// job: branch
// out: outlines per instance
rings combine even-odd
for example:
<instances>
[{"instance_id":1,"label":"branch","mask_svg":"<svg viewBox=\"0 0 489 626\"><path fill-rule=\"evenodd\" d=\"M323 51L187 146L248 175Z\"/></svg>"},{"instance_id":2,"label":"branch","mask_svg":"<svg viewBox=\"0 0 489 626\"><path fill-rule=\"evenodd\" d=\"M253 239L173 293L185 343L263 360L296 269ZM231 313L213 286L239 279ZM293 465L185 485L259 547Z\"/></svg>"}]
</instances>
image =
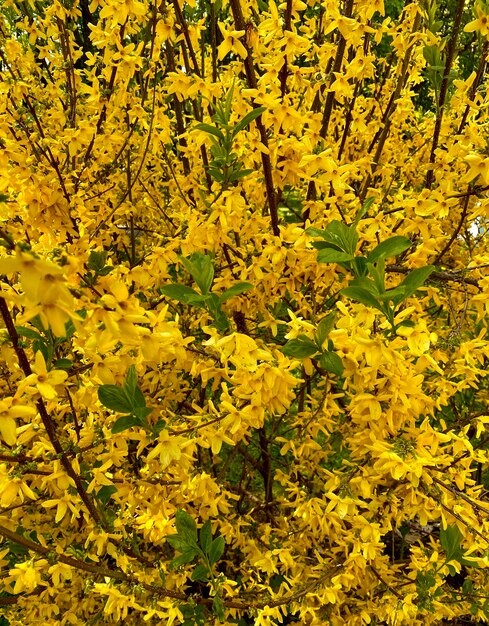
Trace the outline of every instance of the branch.
<instances>
[{"instance_id":1,"label":"branch","mask_svg":"<svg viewBox=\"0 0 489 626\"><path fill-rule=\"evenodd\" d=\"M469 284L479 288L479 280L472 278L467 278L464 274L474 268L467 268L467 269L456 271L433 271L428 279L428 283L434 279L449 282L457 282L465 284ZM386 267L386 271L395 273L406 274L410 273L410 269L400 265L393 264Z\"/></svg>"},{"instance_id":2,"label":"branch","mask_svg":"<svg viewBox=\"0 0 489 626\"><path fill-rule=\"evenodd\" d=\"M437 105L437 114L434 127L432 147L431 148L429 163L434 167L436 156L436 150L438 146L446 99L448 91L449 77L455 54L456 46L465 4L465 0L459 0L457 6L456 12L450 38L447 47L445 66L440 89L439 99ZM425 188L430 189L434 179L434 171L432 166L427 173L425 183Z\"/></svg>"},{"instance_id":3,"label":"branch","mask_svg":"<svg viewBox=\"0 0 489 626\"><path fill-rule=\"evenodd\" d=\"M100 524L102 521L98 511L93 501L89 496L86 491L81 478L75 471L62 446L57 436L54 424L47 411L44 401L41 397L36 404L48 437L55 451L59 456L62 464L68 475L74 481L79 494L88 511L95 523ZM19 341L19 337L5 299L0 296L0 311L3 318L11 341L18 358L20 366L25 376L29 376L32 372L28 358L24 350L20 345Z\"/></svg>"},{"instance_id":4,"label":"branch","mask_svg":"<svg viewBox=\"0 0 489 626\"><path fill-rule=\"evenodd\" d=\"M261 152L261 156L267 194L267 200L273 235L279 236L277 201L274 185L270 157L268 153ZM251 50L245 38L242 43L247 52L247 56L244 61L246 75L249 88L257 90L258 84ZM237 30L242 30L246 31L246 24L243 15L240 0L230 0L230 4ZM260 134L260 142L268 149L268 137L260 115L255 121Z\"/></svg>"}]
</instances>

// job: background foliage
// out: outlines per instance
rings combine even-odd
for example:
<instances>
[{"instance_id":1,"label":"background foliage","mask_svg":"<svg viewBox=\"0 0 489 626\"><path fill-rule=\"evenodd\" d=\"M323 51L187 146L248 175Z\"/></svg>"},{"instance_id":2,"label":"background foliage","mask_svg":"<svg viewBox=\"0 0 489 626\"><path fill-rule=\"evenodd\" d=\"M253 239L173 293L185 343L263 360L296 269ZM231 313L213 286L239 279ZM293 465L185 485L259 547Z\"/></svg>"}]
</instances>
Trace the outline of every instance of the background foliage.
<instances>
[{"instance_id":1,"label":"background foliage","mask_svg":"<svg viewBox=\"0 0 489 626\"><path fill-rule=\"evenodd\" d=\"M0 28L0 236L1 240L0 457L1 613L4 624L249 624L414 625L489 622L488 319L489 302L487 89L488 10L484 2L405 2L313 0L154 1L146 0L3 1Z\"/></svg>"}]
</instances>

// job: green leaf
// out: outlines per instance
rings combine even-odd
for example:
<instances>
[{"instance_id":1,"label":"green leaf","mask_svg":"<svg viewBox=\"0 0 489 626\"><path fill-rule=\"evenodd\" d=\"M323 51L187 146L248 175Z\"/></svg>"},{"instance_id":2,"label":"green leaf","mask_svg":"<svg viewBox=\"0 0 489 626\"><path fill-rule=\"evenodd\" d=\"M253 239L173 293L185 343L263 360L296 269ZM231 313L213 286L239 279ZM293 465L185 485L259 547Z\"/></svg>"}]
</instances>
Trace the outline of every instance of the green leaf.
<instances>
[{"instance_id":1,"label":"green leaf","mask_svg":"<svg viewBox=\"0 0 489 626\"><path fill-rule=\"evenodd\" d=\"M152 410L150 407L142 406L140 407L134 407L133 409L133 413L138 419L140 424L147 426L148 423L146 418L151 414Z\"/></svg>"},{"instance_id":2,"label":"green leaf","mask_svg":"<svg viewBox=\"0 0 489 626\"><path fill-rule=\"evenodd\" d=\"M318 347L321 349L328 336L333 328L335 319L335 311L327 315L318 323L315 336Z\"/></svg>"},{"instance_id":3,"label":"green leaf","mask_svg":"<svg viewBox=\"0 0 489 626\"><path fill-rule=\"evenodd\" d=\"M192 297L199 296L201 295L192 288L181 284L176 284L175 283L160 287L160 293L185 304L190 304Z\"/></svg>"},{"instance_id":4,"label":"green leaf","mask_svg":"<svg viewBox=\"0 0 489 626\"><path fill-rule=\"evenodd\" d=\"M174 568L184 565L193 561L198 554L197 550L192 547L188 547L178 556L174 558L171 562L171 567Z\"/></svg>"},{"instance_id":5,"label":"green leaf","mask_svg":"<svg viewBox=\"0 0 489 626\"><path fill-rule=\"evenodd\" d=\"M110 272L114 270L114 267L110 266L106 266L99 270L98 273L101 276L105 276L109 274Z\"/></svg>"},{"instance_id":6,"label":"green leaf","mask_svg":"<svg viewBox=\"0 0 489 626\"><path fill-rule=\"evenodd\" d=\"M318 346L310 339L304 335L300 335L295 339L290 340L282 347L282 351L285 355L301 359L308 357L318 352Z\"/></svg>"},{"instance_id":7,"label":"green leaf","mask_svg":"<svg viewBox=\"0 0 489 626\"><path fill-rule=\"evenodd\" d=\"M246 282L241 282L234 285L225 291L219 296L219 300L221 303L225 302L230 299L241 294L254 288L253 284Z\"/></svg>"},{"instance_id":8,"label":"green leaf","mask_svg":"<svg viewBox=\"0 0 489 626\"><path fill-rule=\"evenodd\" d=\"M332 351L325 351L321 356L319 360L320 366L327 371L332 373L338 376L341 376L344 370L344 367L341 359L338 354Z\"/></svg>"},{"instance_id":9,"label":"green leaf","mask_svg":"<svg viewBox=\"0 0 489 626\"><path fill-rule=\"evenodd\" d=\"M332 248L326 248L319 251L317 257L318 262L331 263L340 263L350 261L354 259L354 255L348 252L344 252L336 250Z\"/></svg>"},{"instance_id":10,"label":"green leaf","mask_svg":"<svg viewBox=\"0 0 489 626\"><path fill-rule=\"evenodd\" d=\"M131 415L125 415L117 419L113 425L111 431L113 434L117 434L135 426L140 425L140 421L136 416L129 414Z\"/></svg>"},{"instance_id":11,"label":"green leaf","mask_svg":"<svg viewBox=\"0 0 489 626\"><path fill-rule=\"evenodd\" d=\"M182 552L188 548L188 544L179 534L173 534L166 536L166 540L176 551Z\"/></svg>"},{"instance_id":12,"label":"green leaf","mask_svg":"<svg viewBox=\"0 0 489 626\"><path fill-rule=\"evenodd\" d=\"M245 177L255 172L257 170L251 169L241 169L243 170L239 170L232 173L228 176L228 182L235 182L235 181Z\"/></svg>"},{"instance_id":13,"label":"green leaf","mask_svg":"<svg viewBox=\"0 0 489 626\"><path fill-rule=\"evenodd\" d=\"M405 298L405 291L402 286L398 286L398 287L390 289L381 294L378 295L379 300L388 302L389 301L393 302L394 306L398 306Z\"/></svg>"},{"instance_id":14,"label":"green leaf","mask_svg":"<svg viewBox=\"0 0 489 626\"><path fill-rule=\"evenodd\" d=\"M107 251L96 252L98 251L91 251L87 263L87 268L99 274L104 267L106 262L107 256Z\"/></svg>"},{"instance_id":15,"label":"green leaf","mask_svg":"<svg viewBox=\"0 0 489 626\"><path fill-rule=\"evenodd\" d=\"M96 495L96 499L104 505L107 505L112 495L117 492L117 488L113 485L104 485L99 490Z\"/></svg>"},{"instance_id":16,"label":"green leaf","mask_svg":"<svg viewBox=\"0 0 489 626\"><path fill-rule=\"evenodd\" d=\"M385 259L396 256L413 246L411 240L402 236L395 236L387 239L376 246L370 253L367 258L368 263L374 263L381 259Z\"/></svg>"},{"instance_id":17,"label":"green leaf","mask_svg":"<svg viewBox=\"0 0 489 626\"><path fill-rule=\"evenodd\" d=\"M363 218L370 208L374 202L375 201L375 197L370 197L365 200L365 201L362 206L357 213L357 214L353 223L352 222L352 226L356 228L361 219Z\"/></svg>"},{"instance_id":18,"label":"green leaf","mask_svg":"<svg viewBox=\"0 0 489 626\"><path fill-rule=\"evenodd\" d=\"M482 609L485 617L488 619L489 619L489 599L486 599L483 605L482 604Z\"/></svg>"},{"instance_id":19,"label":"green leaf","mask_svg":"<svg viewBox=\"0 0 489 626\"><path fill-rule=\"evenodd\" d=\"M197 545L197 529L196 524L193 518L185 511L180 509L176 512L175 521L176 528L179 535L187 541L187 543L192 543L192 545Z\"/></svg>"},{"instance_id":20,"label":"green leaf","mask_svg":"<svg viewBox=\"0 0 489 626\"><path fill-rule=\"evenodd\" d=\"M367 275L367 261L366 257L362 256L355 256L352 263L352 268L353 272L357 278L361 278Z\"/></svg>"},{"instance_id":21,"label":"green leaf","mask_svg":"<svg viewBox=\"0 0 489 626\"><path fill-rule=\"evenodd\" d=\"M404 299L408 298L416 292L420 288L435 269L435 267L431 265L425 267L416 269L410 272L400 286L404 288Z\"/></svg>"},{"instance_id":22,"label":"green leaf","mask_svg":"<svg viewBox=\"0 0 489 626\"><path fill-rule=\"evenodd\" d=\"M262 114L267 109L264 107L257 107L244 116L236 125L232 131L233 138L241 131L245 129L248 125Z\"/></svg>"},{"instance_id":23,"label":"green leaf","mask_svg":"<svg viewBox=\"0 0 489 626\"><path fill-rule=\"evenodd\" d=\"M188 300L188 304L193 305L199 306L204 303L205 303L209 300L211 295L215 295L213 294L208 294L204 295L200 294L195 294L197 295L191 295Z\"/></svg>"},{"instance_id":24,"label":"green leaf","mask_svg":"<svg viewBox=\"0 0 489 626\"><path fill-rule=\"evenodd\" d=\"M373 263L367 262L367 266L368 272L373 279L375 286L375 292L367 287L366 288L373 293L377 294L376 295L385 293L385 258L379 258L375 264ZM357 282L361 282L367 284L368 279L362 278Z\"/></svg>"},{"instance_id":25,"label":"green leaf","mask_svg":"<svg viewBox=\"0 0 489 626\"><path fill-rule=\"evenodd\" d=\"M319 229L312 227L308 227L305 232L310 236L313 237L320 237L324 239L326 236L326 231L321 229Z\"/></svg>"},{"instance_id":26,"label":"green leaf","mask_svg":"<svg viewBox=\"0 0 489 626\"><path fill-rule=\"evenodd\" d=\"M217 595L213 598L213 602L212 607L215 614L218 618L220 622L223 622L225 619L224 604L222 598Z\"/></svg>"},{"instance_id":27,"label":"green leaf","mask_svg":"<svg viewBox=\"0 0 489 626\"><path fill-rule=\"evenodd\" d=\"M214 316L214 326L220 333L224 333L228 330L230 325L227 316L219 309Z\"/></svg>"},{"instance_id":28,"label":"green leaf","mask_svg":"<svg viewBox=\"0 0 489 626\"><path fill-rule=\"evenodd\" d=\"M181 256L179 257L186 270L190 273L200 289L203 295L208 294L214 278L214 268L212 258L208 255L197 252L186 258Z\"/></svg>"},{"instance_id":29,"label":"green leaf","mask_svg":"<svg viewBox=\"0 0 489 626\"><path fill-rule=\"evenodd\" d=\"M35 317L30 320L30 322L33 326L39 330L39 332L44 334L46 333L46 329L44 327L39 315L36 315Z\"/></svg>"},{"instance_id":30,"label":"green leaf","mask_svg":"<svg viewBox=\"0 0 489 626\"><path fill-rule=\"evenodd\" d=\"M35 340L33 343L33 352L35 353L39 350L42 354L46 363L48 364L50 362L51 358L51 351L47 344L42 340Z\"/></svg>"},{"instance_id":31,"label":"green leaf","mask_svg":"<svg viewBox=\"0 0 489 626\"><path fill-rule=\"evenodd\" d=\"M199 542L202 549L206 554L208 553L212 542L212 538L211 521L207 520L202 527L199 532Z\"/></svg>"},{"instance_id":32,"label":"green leaf","mask_svg":"<svg viewBox=\"0 0 489 626\"><path fill-rule=\"evenodd\" d=\"M194 126L194 129L199 130L216 137L219 141L224 142L225 138L221 130L214 126L207 124L203 123L199 123Z\"/></svg>"},{"instance_id":33,"label":"green leaf","mask_svg":"<svg viewBox=\"0 0 489 626\"><path fill-rule=\"evenodd\" d=\"M204 564L200 563L195 567L195 568L192 573L191 578L192 581L199 581L206 582L208 579L209 570L208 569Z\"/></svg>"},{"instance_id":34,"label":"green leaf","mask_svg":"<svg viewBox=\"0 0 489 626\"><path fill-rule=\"evenodd\" d=\"M145 398L140 388L136 387L133 392L131 399L133 408L144 408L146 407L146 403Z\"/></svg>"},{"instance_id":35,"label":"green leaf","mask_svg":"<svg viewBox=\"0 0 489 626\"><path fill-rule=\"evenodd\" d=\"M160 420L154 425L152 433L155 437L162 431L166 428L166 424L167 425L165 420Z\"/></svg>"},{"instance_id":36,"label":"green leaf","mask_svg":"<svg viewBox=\"0 0 489 626\"><path fill-rule=\"evenodd\" d=\"M326 249L331 249L335 250L339 252L342 252L339 247L325 241L313 241L315 242L311 242L312 247L318 250Z\"/></svg>"},{"instance_id":37,"label":"green leaf","mask_svg":"<svg viewBox=\"0 0 489 626\"><path fill-rule=\"evenodd\" d=\"M219 535L212 542L209 549L208 554L209 561L212 566L220 559L224 552L225 545L225 541L223 537Z\"/></svg>"},{"instance_id":38,"label":"green leaf","mask_svg":"<svg viewBox=\"0 0 489 626\"><path fill-rule=\"evenodd\" d=\"M406 320L402 320L399 324L397 324L396 328L403 327L415 327L415 325L416 325L414 321L409 319L404 319Z\"/></svg>"},{"instance_id":39,"label":"green leaf","mask_svg":"<svg viewBox=\"0 0 489 626\"><path fill-rule=\"evenodd\" d=\"M222 183L224 182L224 177L220 170L216 168L208 167L208 172L217 182Z\"/></svg>"},{"instance_id":40,"label":"green leaf","mask_svg":"<svg viewBox=\"0 0 489 626\"><path fill-rule=\"evenodd\" d=\"M113 411L124 413L130 413L132 410L132 404L126 393L121 387L114 385L101 385L98 390L98 397L100 402L107 408Z\"/></svg>"},{"instance_id":41,"label":"green leaf","mask_svg":"<svg viewBox=\"0 0 489 626\"><path fill-rule=\"evenodd\" d=\"M17 326L16 329L18 335L24 337L28 339L36 339L41 340L43 339L41 335L35 331L27 327L21 326Z\"/></svg>"},{"instance_id":42,"label":"green leaf","mask_svg":"<svg viewBox=\"0 0 489 626\"><path fill-rule=\"evenodd\" d=\"M354 226L347 226L342 222L338 220L333 220L327 227L325 233L325 240L338 246L343 251L352 255L354 255L358 241L358 235Z\"/></svg>"},{"instance_id":43,"label":"green leaf","mask_svg":"<svg viewBox=\"0 0 489 626\"><path fill-rule=\"evenodd\" d=\"M226 98L224 110L225 114L225 118L228 123L230 119L230 117L234 92L234 81L233 79L233 84L229 90Z\"/></svg>"},{"instance_id":44,"label":"green leaf","mask_svg":"<svg viewBox=\"0 0 489 626\"><path fill-rule=\"evenodd\" d=\"M440 542L445 552L447 562L453 559L458 560L463 554L460 546L463 536L457 525L447 526L447 529L440 528Z\"/></svg>"},{"instance_id":45,"label":"green leaf","mask_svg":"<svg viewBox=\"0 0 489 626\"><path fill-rule=\"evenodd\" d=\"M358 288L363 289L367 291L376 297L379 296L379 293L376 282L369 276L365 276L356 278L349 283L348 287Z\"/></svg>"},{"instance_id":46,"label":"green leaf","mask_svg":"<svg viewBox=\"0 0 489 626\"><path fill-rule=\"evenodd\" d=\"M137 387L137 383L138 381L136 369L134 365L131 365L128 370L124 384L124 388L128 396L132 397Z\"/></svg>"},{"instance_id":47,"label":"green leaf","mask_svg":"<svg viewBox=\"0 0 489 626\"><path fill-rule=\"evenodd\" d=\"M72 367L73 363L70 359L61 358L54 361L53 366L54 368L59 369L69 369Z\"/></svg>"},{"instance_id":48,"label":"green leaf","mask_svg":"<svg viewBox=\"0 0 489 626\"><path fill-rule=\"evenodd\" d=\"M355 301L363 304L367 306L371 306L383 312L382 304L373 296L371 292L364 288L358 287L348 287L340 291L340 294L349 298Z\"/></svg>"}]
</instances>

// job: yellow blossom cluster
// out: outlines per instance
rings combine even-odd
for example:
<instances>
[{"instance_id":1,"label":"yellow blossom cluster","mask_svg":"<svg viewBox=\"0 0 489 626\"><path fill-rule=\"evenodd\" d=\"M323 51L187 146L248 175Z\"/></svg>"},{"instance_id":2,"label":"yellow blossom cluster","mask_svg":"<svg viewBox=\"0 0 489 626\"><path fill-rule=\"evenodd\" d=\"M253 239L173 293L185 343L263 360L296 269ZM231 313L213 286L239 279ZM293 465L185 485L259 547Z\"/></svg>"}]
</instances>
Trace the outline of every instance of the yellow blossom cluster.
<instances>
[{"instance_id":1,"label":"yellow blossom cluster","mask_svg":"<svg viewBox=\"0 0 489 626\"><path fill-rule=\"evenodd\" d=\"M489 621L489 192L488 104L489 16L487 5L414 0L401 5L393 0L231 0L224 2L130 0L4 1L0 4L0 568L0 625L84 626L94 624L240 625L431 626Z\"/></svg>"}]
</instances>

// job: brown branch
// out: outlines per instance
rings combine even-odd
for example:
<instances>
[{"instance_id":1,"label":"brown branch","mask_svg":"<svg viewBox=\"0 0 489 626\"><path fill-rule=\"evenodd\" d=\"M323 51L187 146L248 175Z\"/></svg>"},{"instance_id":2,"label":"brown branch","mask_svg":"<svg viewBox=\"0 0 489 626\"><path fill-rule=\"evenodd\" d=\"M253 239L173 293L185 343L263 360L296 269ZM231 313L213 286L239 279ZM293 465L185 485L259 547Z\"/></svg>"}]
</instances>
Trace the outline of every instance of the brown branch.
<instances>
[{"instance_id":1,"label":"brown branch","mask_svg":"<svg viewBox=\"0 0 489 626\"><path fill-rule=\"evenodd\" d=\"M289 71L288 66L287 55L284 55L284 62L279 72L279 76L281 95L282 101L287 92L287 79ZM292 30L291 20L293 3L292 0L287 0L286 5L286 9L285 13L283 30L291 32Z\"/></svg>"},{"instance_id":2,"label":"brown branch","mask_svg":"<svg viewBox=\"0 0 489 626\"><path fill-rule=\"evenodd\" d=\"M372 179L380 163L380 159L392 124L392 116L396 109L398 100L400 99L401 93L407 82L409 66L416 41L415 38L406 52L401 64L401 70L395 87L383 116L381 123L380 129L375 135L369 147L368 152L372 151L378 140L378 145L373 160L371 172L367 175L360 193L360 199L362 203L364 202ZM418 12L415 17L410 36L414 37L421 22L421 17Z\"/></svg>"},{"instance_id":3,"label":"brown branch","mask_svg":"<svg viewBox=\"0 0 489 626\"><path fill-rule=\"evenodd\" d=\"M469 100L474 100L478 88L482 78L484 76L487 62L486 60L489 49L489 40L486 39L483 46L481 53L481 58L476 76L471 88L469 95ZM471 108L470 104L467 104L458 129L457 134L460 135L467 121L468 116Z\"/></svg>"},{"instance_id":4,"label":"brown branch","mask_svg":"<svg viewBox=\"0 0 489 626\"><path fill-rule=\"evenodd\" d=\"M108 577L112 579L141 585L147 590L165 597L171 597L176 599L185 600L187 599L186 595L182 593L173 591L139 582L137 579L127 575L122 572L113 569L107 570L94 564L83 561L61 553L56 552L37 543L15 532L0 524L0 535L19 545L44 556L48 556L76 569L88 572L93 575Z\"/></svg>"},{"instance_id":5,"label":"brown branch","mask_svg":"<svg viewBox=\"0 0 489 626\"><path fill-rule=\"evenodd\" d=\"M402 596L392 587L386 582L384 580L377 570L375 568L373 565L369 564L369 568L379 581L389 589L397 598L402 599Z\"/></svg>"},{"instance_id":6,"label":"brown branch","mask_svg":"<svg viewBox=\"0 0 489 626\"><path fill-rule=\"evenodd\" d=\"M106 98L99 115L94 133L86 150L83 159L83 165L75 183L75 192L77 191L82 179L82 175L88 165L94 146L96 138L100 133L103 124L106 118L107 110L110 99L114 89L118 65L113 65L106 93ZM123 45L123 41L126 23L120 26L120 37L121 45Z\"/></svg>"},{"instance_id":7,"label":"brown branch","mask_svg":"<svg viewBox=\"0 0 489 626\"><path fill-rule=\"evenodd\" d=\"M322 139L326 138L332 113L334 108L335 94L333 91L328 91L325 102L323 112L321 128L319 134ZM335 73L340 72L346 47L346 40L340 32L338 36L335 58L330 73L330 84L334 81ZM307 201L316 200L316 188L315 183L312 179L309 183L306 198ZM351 18L354 4L354 0L345 0L345 4L344 17ZM309 210L307 209L304 213L303 221L309 220Z\"/></svg>"},{"instance_id":8,"label":"brown branch","mask_svg":"<svg viewBox=\"0 0 489 626\"><path fill-rule=\"evenodd\" d=\"M471 505L473 509L482 511L489 514L489 509L480 504L476 502L471 498L459 490L452 486L445 483L439 479L434 476L431 476L432 480L439 485L448 491L461 498Z\"/></svg>"},{"instance_id":9,"label":"brown branch","mask_svg":"<svg viewBox=\"0 0 489 626\"><path fill-rule=\"evenodd\" d=\"M476 268L467 268L469 269L454 272L444 271L435 271L431 273L428 279L428 282L435 280L464 283L477 287L479 287L479 283L477 279L469 278L464 275L464 273ZM399 265L393 265L395 264L386 266L386 271L396 273L407 274L411 271L409 268Z\"/></svg>"},{"instance_id":10,"label":"brown branch","mask_svg":"<svg viewBox=\"0 0 489 626\"><path fill-rule=\"evenodd\" d=\"M437 107L437 114L436 116L429 162L431 166L427 173L425 183L425 188L430 189L434 180L434 171L433 167L435 163L437 149L439 141L444 111L448 89L449 77L455 54L456 46L465 4L465 0L459 0L456 10L454 22L451 28L451 33L447 48L446 58L444 72L442 79Z\"/></svg>"},{"instance_id":11,"label":"brown branch","mask_svg":"<svg viewBox=\"0 0 489 626\"><path fill-rule=\"evenodd\" d=\"M44 401L41 397L36 403L43 424L50 441L55 451L59 456L62 464L69 477L74 481L79 494L88 511L95 523L101 524L102 522L100 515L93 501L87 493L84 486L81 478L75 471L57 436L54 424L50 416L47 411ZM25 352L19 342L19 337L5 299L0 296L0 310L11 341L17 356L21 368L25 376L29 376L32 372L29 361Z\"/></svg>"},{"instance_id":12,"label":"brown branch","mask_svg":"<svg viewBox=\"0 0 489 626\"><path fill-rule=\"evenodd\" d=\"M56 20L60 37L61 48L63 54L65 70L67 89L69 96L69 106L70 110L69 117L69 123L70 127L75 128L76 124L76 116L77 98L76 83L74 71L74 64L68 31L65 22L58 16L56 16Z\"/></svg>"},{"instance_id":13,"label":"brown branch","mask_svg":"<svg viewBox=\"0 0 489 626\"><path fill-rule=\"evenodd\" d=\"M187 23L183 14L178 0L173 0L172 4L175 12L180 30L183 32L184 37L193 65L193 69L196 75L201 77L201 72L199 68L196 56L192 44ZM182 49L183 47L183 41L182 43Z\"/></svg>"},{"instance_id":14,"label":"brown branch","mask_svg":"<svg viewBox=\"0 0 489 626\"><path fill-rule=\"evenodd\" d=\"M456 228L452 234L449 240L442 250L437 256L434 262L435 266L439 262L450 248L452 244L460 232L467 216L468 206L470 195L467 195L465 198L459 222Z\"/></svg>"},{"instance_id":15,"label":"brown branch","mask_svg":"<svg viewBox=\"0 0 489 626\"><path fill-rule=\"evenodd\" d=\"M279 236L280 233L278 223L278 203L273 181L273 177L270 157L268 152L261 152L261 157L265 181L267 196L267 201L271 223L272 231L275 236ZM256 90L258 86L252 52L252 51L245 38L242 43L248 53L244 61L245 71L249 88ZM240 0L230 0L231 9L237 30L242 30L246 31L246 24L243 15ZM268 137L261 116L255 120L260 136L261 143L268 149Z\"/></svg>"}]
</instances>

